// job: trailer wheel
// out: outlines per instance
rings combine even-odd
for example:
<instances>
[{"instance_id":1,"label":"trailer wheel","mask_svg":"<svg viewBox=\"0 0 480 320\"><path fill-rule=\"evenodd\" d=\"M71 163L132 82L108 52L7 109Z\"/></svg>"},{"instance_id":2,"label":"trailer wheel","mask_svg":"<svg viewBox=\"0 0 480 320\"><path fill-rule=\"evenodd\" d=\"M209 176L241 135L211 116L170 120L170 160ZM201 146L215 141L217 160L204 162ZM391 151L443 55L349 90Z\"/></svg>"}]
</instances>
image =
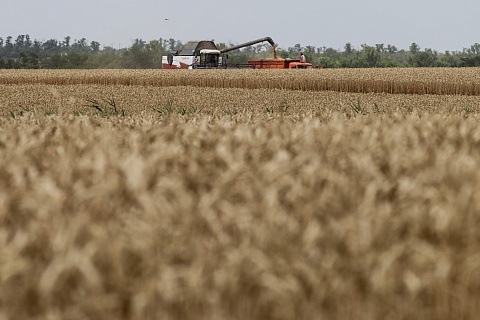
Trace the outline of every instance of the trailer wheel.
<instances>
[{"instance_id":1,"label":"trailer wheel","mask_svg":"<svg viewBox=\"0 0 480 320\"><path fill-rule=\"evenodd\" d=\"M168 64L171 66L173 63L173 54L169 53L171 54L168 54L167 59Z\"/></svg>"}]
</instances>

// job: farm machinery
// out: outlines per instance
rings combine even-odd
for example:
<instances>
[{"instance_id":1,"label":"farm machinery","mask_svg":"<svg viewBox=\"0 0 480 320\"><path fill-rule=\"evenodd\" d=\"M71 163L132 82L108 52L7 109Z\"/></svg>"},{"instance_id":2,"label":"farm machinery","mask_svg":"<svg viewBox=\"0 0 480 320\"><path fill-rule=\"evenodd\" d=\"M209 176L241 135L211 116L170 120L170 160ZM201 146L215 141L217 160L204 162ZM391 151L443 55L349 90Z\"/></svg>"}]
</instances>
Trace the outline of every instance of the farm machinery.
<instances>
[{"instance_id":1,"label":"farm machinery","mask_svg":"<svg viewBox=\"0 0 480 320\"><path fill-rule=\"evenodd\" d=\"M215 69L238 68L267 69L296 69L311 68L312 64L306 62L302 62L298 59L287 59L277 58L276 53L276 45L271 37L265 37L220 50L219 50L213 41L203 40L205 41L189 41L183 48L183 49L162 57L162 69ZM273 47L273 59L269 59L249 60L247 64L240 65L240 64L228 65L228 52L267 41Z\"/></svg>"}]
</instances>

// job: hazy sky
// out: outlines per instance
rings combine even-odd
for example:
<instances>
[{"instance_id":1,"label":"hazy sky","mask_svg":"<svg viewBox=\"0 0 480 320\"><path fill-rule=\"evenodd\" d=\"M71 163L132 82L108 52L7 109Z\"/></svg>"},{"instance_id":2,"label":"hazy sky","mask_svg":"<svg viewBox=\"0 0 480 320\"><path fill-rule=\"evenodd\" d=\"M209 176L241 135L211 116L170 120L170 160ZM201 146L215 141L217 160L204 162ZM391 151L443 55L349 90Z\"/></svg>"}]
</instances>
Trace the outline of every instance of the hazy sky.
<instances>
[{"instance_id":1,"label":"hazy sky","mask_svg":"<svg viewBox=\"0 0 480 320\"><path fill-rule=\"evenodd\" d=\"M268 36L284 49L299 43L303 46L330 47L343 50L345 43L349 42L357 49L361 44L374 45L378 43L391 44L400 49L408 49L413 41L423 49L430 48L442 52L446 50L458 51L480 41L479 26L480 0L365 0L361 1L347 0L241 0L237 1L221 0L217 1L209 0L45 0L2 0L0 15L0 37L12 36L15 40L19 34L29 34L31 38L43 41L50 39L63 40L67 35L74 39L86 38L88 42L97 40L102 46L129 47L137 37L147 41L162 38L172 38L185 42L189 40L211 40L237 44Z\"/></svg>"}]
</instances>

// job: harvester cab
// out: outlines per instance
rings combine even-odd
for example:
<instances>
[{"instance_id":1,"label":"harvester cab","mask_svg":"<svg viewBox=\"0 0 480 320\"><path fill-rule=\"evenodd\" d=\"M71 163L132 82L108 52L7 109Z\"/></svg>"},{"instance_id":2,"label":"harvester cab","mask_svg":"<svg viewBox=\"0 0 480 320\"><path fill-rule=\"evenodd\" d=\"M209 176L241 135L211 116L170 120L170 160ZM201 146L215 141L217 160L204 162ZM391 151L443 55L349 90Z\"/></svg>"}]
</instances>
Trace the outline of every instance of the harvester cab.
<instances>
[{"instance_id":1,"label":"harvester cab","mask_svg":"<svg viewBox=\"0 0 480 320\"><path fill-rule=\"evenodd\" d=\"M222 67L222 58L220 55L220 51L218 50L207 49L204 49L200 50L200 56L196 56L192 65L192 68L196 69L200 69L204 68L205 69Z\"/></svg>"},{"instance_id":2,"label":"harvester cab","mask_svg":"<svg viewBox=\"0 0 480 320\"><path fill-rule=\"evenodd\" d=\"M222 68L222 61L220 52L213 41L189 41L184 47L183 49L162 57L162 69L199 69Z\"/></svg>"}]
</instances>

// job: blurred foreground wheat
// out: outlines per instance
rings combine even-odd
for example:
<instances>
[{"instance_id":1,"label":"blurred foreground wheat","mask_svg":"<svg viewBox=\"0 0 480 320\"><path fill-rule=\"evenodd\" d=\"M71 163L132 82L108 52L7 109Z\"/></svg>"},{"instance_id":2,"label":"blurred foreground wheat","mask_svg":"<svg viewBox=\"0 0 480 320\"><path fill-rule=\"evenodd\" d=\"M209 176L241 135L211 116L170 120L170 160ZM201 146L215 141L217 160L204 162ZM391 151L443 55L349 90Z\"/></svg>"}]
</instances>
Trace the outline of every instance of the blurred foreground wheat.
<instances>
[{"instance_id":1,"label":"blurred foreground wheat","mask_svg":"<svg viewBox=\"0 0 480 320\"><path fill-rule=\"evenodd\" d=\"M154 118L26 117L15 120L0 120L0 318L9 319L342 319L443 319L470 318L478 313L480 293L480 258L478 247L480 237L479 194L480 131L476 122L459 117L390 117L382 119L331 120L327 125L313 119L298 123L279 120L240 125L229 122L187 124L174 119L162 123Z\"/></svg>"}]
</instances>

